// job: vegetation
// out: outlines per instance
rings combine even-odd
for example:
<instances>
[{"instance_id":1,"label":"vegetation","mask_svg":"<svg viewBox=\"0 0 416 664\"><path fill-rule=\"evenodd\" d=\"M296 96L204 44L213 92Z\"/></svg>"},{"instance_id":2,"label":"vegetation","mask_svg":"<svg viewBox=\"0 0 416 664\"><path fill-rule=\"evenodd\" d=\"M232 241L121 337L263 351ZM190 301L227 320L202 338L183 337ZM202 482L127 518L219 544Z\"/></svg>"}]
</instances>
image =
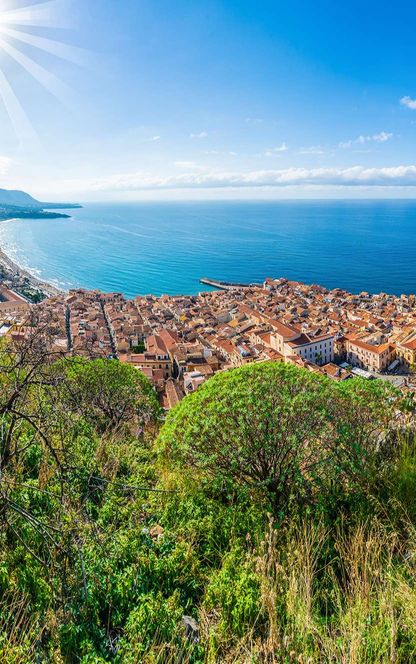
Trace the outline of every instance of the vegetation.
<instances>
[{"instance_id":1,"label":"vegetation","mask_svg":"<svg viewBox=\"0 0 416 664\"><path fill-rule=\"evenodd\" d=\"M39 290L34 288L29 285L23 286L18 289L18 292L24 297L32 303L36 304L42 302L46 297L44 293Z\"/></svg>"},{"instance_id":2,"label":"vegetation","mask_svg":"<svg viewBox=\"0 0 416 664\"><path fill-rule=\"evenodd\" d=\"M40 208L9 206L5 206L0 203L0 220L6 220L11 218L22 219L50 219L69 218L69 215L55 212L48 212Z\"/></svg>"},{"instance_id":3,"label":"vegetation","mask_svg":"<svg viewBox=\"0 0 416 664\"><path fill-rule=\"evenodd\" d=\"M182 473L190 470L194 477L209 478L215 486L242 487L264 492L274 514L287 515L288 504L302 509L338 496L344 498L351 491L357 492L366 488L374 465L378 475L383 471L383 461L386 450L390 449L393 431L390 427L400 400L400 396L385 383L349 382L339 384L289 365L266 364L253 365L223 374L218 374L173 411L161 433L159 441L169 464L174 463Z\"/></svg>"},{"instance_id":4,"label":"vegetation","mask_svg":"<svg viewBox=\"0 0 416 664\"><path fill-rule=\"evenodd\" d=\"M138 354L143 353L146 349L145 345L143 341L140 341L137 345L133 346L131 350L132 350L133 353L137 353Z\"/></svg>"},{"instance_id":5,"label":"vegetation","mask_svg":"<svg viewBox=\"0 0 416 664\"><path fill-rule=\"evenodd\" d=\"M191 662L416 662L416 482L416 457L413 403L382 381L337 383L291 366L265 362L216 375L180 403L164 421L152 389L143 374L114 360L63 359L52 354L45 330L39 330L18 345L0 347L0 660L7 662Z\"/></svg>"}]
</instances>

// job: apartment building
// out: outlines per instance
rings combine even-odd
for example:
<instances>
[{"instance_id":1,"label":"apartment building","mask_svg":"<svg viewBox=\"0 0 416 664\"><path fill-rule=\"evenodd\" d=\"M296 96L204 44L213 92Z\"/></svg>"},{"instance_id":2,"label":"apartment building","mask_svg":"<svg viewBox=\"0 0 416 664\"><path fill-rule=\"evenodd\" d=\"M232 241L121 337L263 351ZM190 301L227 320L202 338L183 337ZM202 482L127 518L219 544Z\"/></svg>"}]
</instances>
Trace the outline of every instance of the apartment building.
<instances>
[{"instance_id":1,"label":"apartment building","mask_svg":"<svg viewBox=\"0 0 416 664\"><path fill-rule=\"evenodd\" d=\"M313 337L306 333L300 332L295 328L276 321L271 322L273 329L270 335L270 339L271 347L286 358L295 355L300 355L303 359L316 364L323 365L334 361L334 346L335 336L331 334L319 335Z\"/></svg>"},{"instance_id":2,"label":"apartment building","mask_svg":"<svg viewBox=\"0 0 416 664\"><path fill-rule=\"evenodd\" d=\"M408 367L412 367L416 366L416 336L409 340L398 343L396 346L397 359L399 359L403 365L404 364Z\"/></svg>"},{"instance_id":3,"label":"apartment building","mask_svg":"<svg viewBox=\"0 0 416 664\"><path fill-rule=\"evenodd\" d=\"M347 362L353 366L365 369L368 371L373 371L380 372L385 370L393 362L396 357L396 350L394 345L390 343L386 343L378 345L373 345L360 339L350 339L346 338L346 344Z\"/></svg>"}]
</instances>

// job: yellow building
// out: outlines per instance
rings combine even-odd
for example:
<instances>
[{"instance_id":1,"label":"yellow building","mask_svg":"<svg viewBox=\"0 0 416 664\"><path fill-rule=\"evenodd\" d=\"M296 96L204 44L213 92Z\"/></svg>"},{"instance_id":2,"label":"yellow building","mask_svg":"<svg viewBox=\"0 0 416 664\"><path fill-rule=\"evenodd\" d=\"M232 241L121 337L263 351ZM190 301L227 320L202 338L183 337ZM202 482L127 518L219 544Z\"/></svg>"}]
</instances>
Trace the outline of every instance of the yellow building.
<instances>
[{"instance_id":1,"label":"yellow building","mask_svg":"<svg viewBox=\"0 0 416 664\"><path fill-rule=\"evenodd\" d=\"M365 369L369 371L376 371L380 372L385 370L394 360L396 356L396 350L394 345L389 343L378 345L372 345L359 339L346 339L347 362L353 366Z\"/></svg>"},{"instance_id":2,"label":"yellow building","mask_svg":"<svg viewBox=\"0 0 416 664\"><path fill-rule=\"evenodd\" d=\"M397 345L397 355L398 359L400 359L402 363L407 365L408 367L416 365L416 337L409 341L401 343Z\"/></svg>"}]
</instances>

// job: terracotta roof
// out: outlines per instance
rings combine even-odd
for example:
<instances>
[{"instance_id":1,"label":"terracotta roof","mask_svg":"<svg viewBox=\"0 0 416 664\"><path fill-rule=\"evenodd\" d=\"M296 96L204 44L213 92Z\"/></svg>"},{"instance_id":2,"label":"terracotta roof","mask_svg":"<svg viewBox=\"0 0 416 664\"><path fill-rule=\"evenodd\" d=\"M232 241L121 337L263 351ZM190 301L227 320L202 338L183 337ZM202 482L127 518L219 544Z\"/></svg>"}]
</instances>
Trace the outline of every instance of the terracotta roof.
<instances>
[{"instance_id":1,"label":"terracotta roof","mask_svg":"<svg viewBox=\"0 0 416 664\"><path fill-rule=\"evenodd\" d=\"M412 340L401 344L402 348L403 347L410 350L416 350L416 339L414 339Z\"/></svg>"},{"instance_id":2,"label":"terracotta roof","mask_svg":"<svg viewBox=\"0 0 416 664\"><path fill-rule=\"evenodd\" d=\"M357 339L353 339L348 342L370 352L376 354L380 354L384 352L389 349L393 349L394 347L391 343L387 343L379 345L372 345L361 340Z\"/></svg>"}]
</instances>

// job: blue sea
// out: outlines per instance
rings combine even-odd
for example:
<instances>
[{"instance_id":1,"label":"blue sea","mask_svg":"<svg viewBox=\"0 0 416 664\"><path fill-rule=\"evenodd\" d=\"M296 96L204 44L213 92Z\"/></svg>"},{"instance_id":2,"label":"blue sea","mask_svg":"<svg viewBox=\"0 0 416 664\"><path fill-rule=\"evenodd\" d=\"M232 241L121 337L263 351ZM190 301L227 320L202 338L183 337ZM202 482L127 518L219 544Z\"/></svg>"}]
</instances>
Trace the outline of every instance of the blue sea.
<instances>
[{"instance_id":1,"label":"blue sea","mask_svg":"<svg viewBox=\"0 0 416 664\"><path fill-rule=\"evenodd\" d=\"M130 298L138 294L194 294L204 288L198 283L201 277L240 282L261 282L266 276L281 277L347 289L353 292L365 290L371 292L416 293L416 201L394 200L388 201L323 201L148 203L85 204L82 209L68 211L72 218L55 220L16 220L0 223L0 245L12 258L35 274L64 288L75 286L122 292Z\"/></svg>"}]
</instances>

